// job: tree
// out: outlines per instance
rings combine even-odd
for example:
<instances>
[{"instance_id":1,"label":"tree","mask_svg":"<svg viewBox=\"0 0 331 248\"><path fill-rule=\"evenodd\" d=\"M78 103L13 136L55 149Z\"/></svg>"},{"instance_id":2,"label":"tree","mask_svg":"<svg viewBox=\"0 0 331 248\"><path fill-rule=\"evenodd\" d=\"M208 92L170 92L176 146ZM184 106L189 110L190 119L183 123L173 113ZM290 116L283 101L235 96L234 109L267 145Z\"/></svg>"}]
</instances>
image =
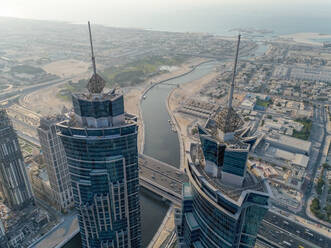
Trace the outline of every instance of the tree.
<instances>
[{"instance_id":1,"label":"tree","mask_svg":"<svg viewBox=\"0 0 331 248\"><path fill-rule=\"evenodd\" d=\"M311 208L315 210L319 210L320 208L320 202L318 198L314 198L312 201Z\"/></svg>"}]
</instances>

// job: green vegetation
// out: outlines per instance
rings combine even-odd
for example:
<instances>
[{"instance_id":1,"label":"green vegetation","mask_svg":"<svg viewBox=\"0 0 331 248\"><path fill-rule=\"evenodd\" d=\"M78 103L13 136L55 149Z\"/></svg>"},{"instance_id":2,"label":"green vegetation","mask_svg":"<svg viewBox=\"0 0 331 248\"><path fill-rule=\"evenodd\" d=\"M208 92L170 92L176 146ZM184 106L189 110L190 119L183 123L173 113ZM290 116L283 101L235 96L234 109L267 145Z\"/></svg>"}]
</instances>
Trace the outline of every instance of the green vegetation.
<instances>
[{"instance_id":1,"label":"green vegetation","mask_svg":"<svg viewBox=\"0 0 331 248\"><path fill-rule=\"evenodd\" d=\"M196 126L191 129L191 134L194 135L198 133L198 128Z\"/></svg>"},{"instance_id":2,"label":"green vegetation","mask_svg":"<svg viewBox=\"0 0 331 248\"><path fill-rule=\"evenodd\" d=\"M326 215L321 208L319 199L318 198L314 198L310 207L311 212L318 218L324 220L329 221L330 223L331 209L331 205L328 204L326 208L325 207L326 213Z\"/></svg>"},{"instance_id":3,"label":"green vegetation","mask_svg":"<svg viewBox=\"0 0 331 248\"><path fill-rule=\"evenodd\" d=\"M10 72L15 73L21 73L32 74L36 74L45 73L45 72L42 68L30 66L31 65L17 65L19 66L15 66L11 68Z\"/></svg>"},{"instance_id":4,"label":"green vegetation","mask_svg":"<svg viewBox=\"0 0 331 248\"><path fill-rule=\"evenodd\" d=\"M87 82L87 81L83 79L81 80L80 80L76 83L72 83L72 81L70 81L61 89L57 95L57 97L65 101L71 101L71 94L77 92L78 92L86 88Z\"/></svg>"},{"instance_id":5,"label":"green vegetation","mask_svg":"<svg viewBox=\"0 0 331 248\"><path fill-rule=\"evenodd\" d=\"M326 170L331 169L331 166L329 164L325 163L323 163L322 167L323 165L323 169L328 169Z\"/></svg>"},{"instance_id":6,"label":"green vegetation","mask_svg":"<svg viewBox=\"0 0 331 248\"><path fill-rule=\"evenodd\" d=\"M293 130L293 137L298 138L304 140L308 140L312 126L312 121L304 118L305 119L296 119L295 121L300 123L304 125L303 129L300 131Z\"/></svg>"},{"instance_id":7,"label":"green vegetation","mask_svg":"<svg viewBox=\"0 0 331 248\"><path fill-rule=\"evenodd\" d=\"M319 195L322 193L322 190L325 183L323 179L322 178L321 176L318 180L316 187L316 190Z\"/></svg>"},{"instance_id":8,"label":"green vegetation","mask_svg":"<svg viewBox=\"0 0 331 248\"><path fill-rule=\"evenodd\" d=\"M111 67L106 69L103 73L105 77L109 82L109 86L113 86L117 84L121 86L132 86L141 83L149 77L162 73L159 69L162 65L174 66L182 63L188 58L184 56L162 57L164 56L150 56L152 57L147 57L130 63L119 67Z\"/></svg>"},{"instance_id":9,"label":"green vegetation","mask_svg":"<svg viewBox=\"0 0 331 248\"><path fill-rule=\"evenodd\" d=\"M311 206L310 207L312 211L314 210L317 211L315 210L320 210L320 202L318 198L314 198L312 201Z\"/></svg>"},{"instance_id":10,"label":"green vegetation","mask_svg":"<svg viewBox=\"0 0 331 248\"><path fill-rule=\"evenodd\" d=\"M326 208L326 212L329 223L331 220L331 204L328 203Z\"/></svg>"},{"instance_id":11,"label":"green vegetation","mask_svg":"<svg viewBox=\"0 0 331 248\"><path fill-rule=\"evenodd\" d=\"M261 122L261 126L264 126L265 121L264 118Z\"/></svg>"},{"instance_id":12,"label":"green vegetation","mask_svg":"<svg viewBox=\"0 0 331 248\"><path fill-rule=\"evenodd\" d=\"M267 108L271 103L272 105L272 101L271 99L269 100L263 100L258 97L256 97L256 105L261 106Z\"/></svg>"}]
</instances>

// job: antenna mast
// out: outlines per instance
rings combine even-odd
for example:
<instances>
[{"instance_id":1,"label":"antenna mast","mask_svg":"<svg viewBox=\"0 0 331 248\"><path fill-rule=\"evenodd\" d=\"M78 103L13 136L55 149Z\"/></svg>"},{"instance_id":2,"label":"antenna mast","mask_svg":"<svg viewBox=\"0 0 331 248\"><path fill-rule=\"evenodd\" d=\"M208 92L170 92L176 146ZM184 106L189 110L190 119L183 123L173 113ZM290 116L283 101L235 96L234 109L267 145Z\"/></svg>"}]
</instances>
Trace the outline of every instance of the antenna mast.
<instances>
[{"instance_id":1,"label":"antenna mast","mask_svg":"<svg viewBox=\"0 0 331 248\"><path fill-rule=\"evenodd\" d=\"M90 42L91 50L92 58L93 72L95 76L96 74L96 66L94 54L93 48L92 37L90 25L90 21L88 21L88 26L89 32Z\"/></svg>"},{"instance_id":2,"label":"antenna mast","mask_svg":"<svg viewBox=\"0 0 331 248\"><path fill-rule=\"evenodd\" d=\"M235 57L235 59L233 71L232 81L230 89L228 103L228 107L229 109L232 108L232 103L233 97L234 87L236 72L238 57L240 41L241 36L239 33L238 37L237 46Z\"/></svg>"}]
</instances>

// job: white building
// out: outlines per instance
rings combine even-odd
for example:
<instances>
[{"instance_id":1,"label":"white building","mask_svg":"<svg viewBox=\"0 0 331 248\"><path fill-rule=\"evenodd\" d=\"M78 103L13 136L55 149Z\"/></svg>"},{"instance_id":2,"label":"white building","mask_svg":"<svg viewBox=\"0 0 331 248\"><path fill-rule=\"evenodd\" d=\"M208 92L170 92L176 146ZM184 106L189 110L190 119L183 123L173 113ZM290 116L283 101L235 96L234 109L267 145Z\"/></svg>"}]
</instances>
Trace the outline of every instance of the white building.
<instances>
[{"instance_id":1,"label":"white building","mask_svg":"<svg viewBox=\"0 0 331 248\"><path fill-rule=\"evenodd\" d=\"M40 121L40 125L38 129L38 134L43 154L46 164L47 172L51 188L54 191L55 199L54 199L57 204L58 208L62 210L66 210L73 206L73 196L67 161L62 143L60 139L56 133L56 128L55 124L59 122L65 118L62 116L56 116L52 117L42 118Z\"/></svg>"},{"instance_id":2,"label":"white building","mask_svg":"<svg viewBox=\"0 0 331 248\"><path fill-rule=\"evenodd\" d=\"M303 154L309 156L311 151L311 146L312 148L311 142L284 135L274 134L276 135L269 136L265 138L265 142L276 148L278 148L289 152Z\"/></svg>"}]
</instances>

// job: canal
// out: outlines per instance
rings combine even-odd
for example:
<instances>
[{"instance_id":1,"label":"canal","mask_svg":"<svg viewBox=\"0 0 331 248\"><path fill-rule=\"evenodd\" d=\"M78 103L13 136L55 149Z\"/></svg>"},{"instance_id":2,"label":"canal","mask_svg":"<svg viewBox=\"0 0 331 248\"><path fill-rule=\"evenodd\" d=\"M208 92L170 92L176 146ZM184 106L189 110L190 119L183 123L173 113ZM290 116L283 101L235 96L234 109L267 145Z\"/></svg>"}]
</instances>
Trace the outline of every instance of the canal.
<instances>
[{"instance_id":1,"label":"canal","mask_svg":"<svg viewBox=\"0 0 331 248\"><path fill-rule=\"evenodd\" d=\"M202 78L204 76L212 72L217 67L217 62L209 62L197 66L192 72L177 78L168 80L165 84L160 84L154 87L146 93L146 99L143 100L141 105L142 115L144 121L145 135L144 153L155 158L177 167L180 167L180 153L179 142L177 134L171 130L171 127L168 121L170 118L166 106L167 97L171 90L178 85ZM146 190L142 189L140 193L142 228L142 247L145 248L154 236L167 212L169 205L154 194ZM81 248L81 241L78 233L73 239L66 244L63 248Z\"/></svg>"}]
</instances>

